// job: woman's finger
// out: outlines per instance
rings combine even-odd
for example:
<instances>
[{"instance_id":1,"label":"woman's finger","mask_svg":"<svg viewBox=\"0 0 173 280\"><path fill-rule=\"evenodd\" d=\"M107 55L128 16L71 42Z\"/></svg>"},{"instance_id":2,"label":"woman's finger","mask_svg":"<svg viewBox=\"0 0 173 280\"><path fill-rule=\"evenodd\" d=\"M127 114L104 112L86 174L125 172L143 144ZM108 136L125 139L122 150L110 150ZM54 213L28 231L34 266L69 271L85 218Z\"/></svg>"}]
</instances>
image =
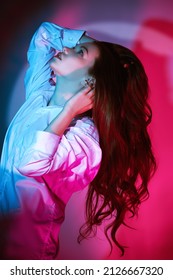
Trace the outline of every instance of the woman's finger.
<instances>
[{"instance_id":1,"label":"woman's finger","mask_svg":"<svg viewBox=\"0 0 173 280\"><path fill-rule=\"evenodd\" d=\"M88 90L87 96L91 98L92 97L93 97L95 93L94 89L93 89L89 91Z\"/></svg>"},{"instance_id":2,"label":"woman's finger","mask_svg":"<svg viewBox=\"0 0 173 280\"><path fill-rule=\"evenodd\" d=\"M83 90L83 93L86 94L87 94L92 91L91 87L87 86L88 87L85 86Z\"/></svg>"}]
</instances>

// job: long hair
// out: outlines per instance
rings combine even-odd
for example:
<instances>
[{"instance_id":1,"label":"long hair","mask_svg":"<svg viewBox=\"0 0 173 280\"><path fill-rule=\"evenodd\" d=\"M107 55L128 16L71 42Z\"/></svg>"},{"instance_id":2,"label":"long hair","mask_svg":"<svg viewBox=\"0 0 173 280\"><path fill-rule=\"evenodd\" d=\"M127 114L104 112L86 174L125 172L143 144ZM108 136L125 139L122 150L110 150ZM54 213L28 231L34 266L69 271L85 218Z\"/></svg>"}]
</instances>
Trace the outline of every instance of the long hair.
<instances>
[{"instance_id":1,"label":"long hair","mask_svg":"<svg viewBox=\"0 0 173 280\"><path fill-rule=\"evenodd\" d=\"M122 224L126 225L125 221L126 215L130 212L132 217L137 214L138 207L144 199L148 198L148 183L156 168L155 158L152 151L151 141L147 129L152 117L152 112L147 100L149 91L148 80L143 65L134 53L127 48L120 45L100 41L95 43L99 49L100 55L90 73L96 80L94 106L92 112L93 119L98 130L102 152L102 158L100 168L96 176L89 186L86 202L86 223L81 227L80 232L79 241L87 237L92 233L96 234L96 227L101 224L106 219L108 224L105 228L105 234L112 248L112 243L116 244L124 255L124 247L118 241L116 235L119 228Z\"/></svg>"}]
</instances>

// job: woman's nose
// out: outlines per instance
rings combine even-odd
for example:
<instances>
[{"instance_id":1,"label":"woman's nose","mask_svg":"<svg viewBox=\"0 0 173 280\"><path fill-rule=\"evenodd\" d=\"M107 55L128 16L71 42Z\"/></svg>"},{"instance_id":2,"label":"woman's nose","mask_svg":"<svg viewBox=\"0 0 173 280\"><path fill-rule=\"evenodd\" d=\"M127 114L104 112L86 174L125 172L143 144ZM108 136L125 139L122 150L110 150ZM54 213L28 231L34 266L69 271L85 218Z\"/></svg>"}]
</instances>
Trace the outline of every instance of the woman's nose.
<instances>
[{"instance_id":1,"label":"woman's nose","mask_svg":"<svg viewBox=\"0 0 173 280\"><path fill-rule=\"evenodd\" d=\"M67 47L64 47L63 49L63 53L68 54L69 54L69 53L71 49Z\"/></svg>"}]
</instances>

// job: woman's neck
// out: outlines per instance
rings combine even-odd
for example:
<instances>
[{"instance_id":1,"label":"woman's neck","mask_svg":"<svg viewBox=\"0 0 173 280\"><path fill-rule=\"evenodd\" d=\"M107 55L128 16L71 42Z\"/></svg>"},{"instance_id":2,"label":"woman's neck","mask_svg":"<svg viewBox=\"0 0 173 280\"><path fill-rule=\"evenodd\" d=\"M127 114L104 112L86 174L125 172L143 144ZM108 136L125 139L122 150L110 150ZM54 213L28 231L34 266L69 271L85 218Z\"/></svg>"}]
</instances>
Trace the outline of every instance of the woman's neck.
<instances>
[{"instance_id":1,"label":"woman's neck","mask_svg":"<svg viewBox=\"0 0 173 280\"><path fill-rule=\"evenodd\" d=\"M49 106L61 106L63 107L66 102L79 91L80 91L82 87L80 89L80 84L75 82L71 82L64 80L58 79L58 81L56 84L54 92L52 96L48 105Z\"/></svg>"}]
</instances>

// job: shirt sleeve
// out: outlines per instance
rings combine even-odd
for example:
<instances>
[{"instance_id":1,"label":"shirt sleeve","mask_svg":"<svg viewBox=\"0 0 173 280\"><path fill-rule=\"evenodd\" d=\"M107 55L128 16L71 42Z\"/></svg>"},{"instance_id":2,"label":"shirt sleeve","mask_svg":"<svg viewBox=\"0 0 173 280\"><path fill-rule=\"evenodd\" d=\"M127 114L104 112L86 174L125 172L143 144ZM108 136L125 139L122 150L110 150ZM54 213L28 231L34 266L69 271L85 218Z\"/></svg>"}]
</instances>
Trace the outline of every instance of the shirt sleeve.
<instances>
[{"instance_id":1,"label":"shirt sleeve","mask_svg":"<svg viewBox=\"0 0 173 280\"><path fill-rule=\"evenodd\" d=\"M79 177L85 177L87 182L89 182L93 179L97 172L99 168L101 160L102 153L97 138L97 134L88 124L88 128L79 127L77 126L73 127L61 138L54 134L48 132L42 131L37 131L35 135L34 141L30 148L26 150L21 159L17 167L17 168L21 174L31 177L47 175L53 172L61 172L62 175L64 172L70 174L74 174Z\"/></svg>"},{"instance_id":2,"label":"shirt sleeve","mask_svg":"<svg viewBox=\"0 0 173 280\"><path fill-rule=\"evenodd\" d=\"M67 28L62 27L48 22L43 22L33 36L27 53L27 58L29 65L25 77L26 100L32 93L41 89L44 90L50 90L54 88L50 85L49 81L51 70L49 66L48 62L54 55L56 50L62 51L64 45L65 46L71 48L75 46L78 42L85 31L81 30L75 30Z\"/></svg>"}]
</instances>

